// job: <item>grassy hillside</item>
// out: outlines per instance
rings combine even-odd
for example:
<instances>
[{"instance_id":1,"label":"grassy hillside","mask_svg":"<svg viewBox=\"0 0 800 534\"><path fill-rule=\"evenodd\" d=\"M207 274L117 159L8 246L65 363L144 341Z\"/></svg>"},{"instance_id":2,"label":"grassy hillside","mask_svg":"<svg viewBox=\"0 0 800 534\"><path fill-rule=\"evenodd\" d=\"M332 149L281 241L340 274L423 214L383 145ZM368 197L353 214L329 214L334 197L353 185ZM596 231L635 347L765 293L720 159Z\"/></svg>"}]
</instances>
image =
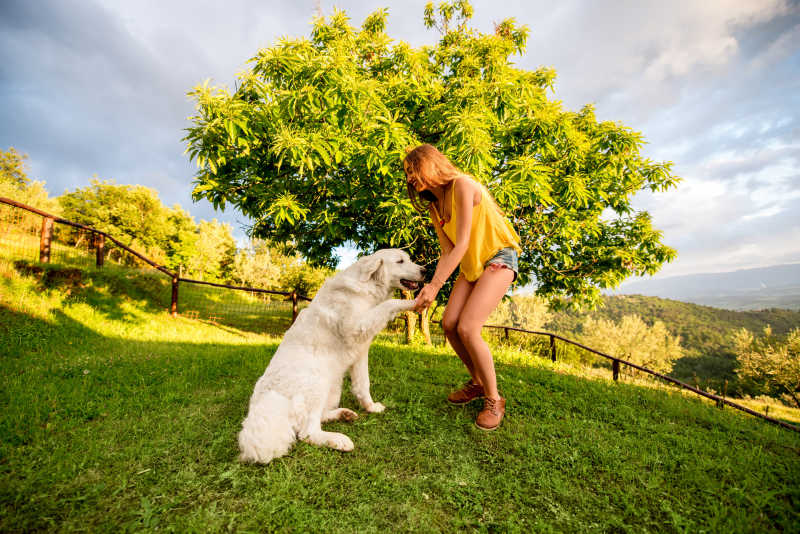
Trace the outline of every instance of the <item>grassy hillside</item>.
<instances>
[{"instance_id":1,"label":"grassy hillside","mask_svg":"<svg viewBox=\"0 0 800 534\"><path fill-rule=\"evenodd\" d=\"M736 364L732 340L733 332L745 327L752 332L760 334L765 326L771 326L775 335L784 336L792 329L800 326L800 311L780 309L771 309L756 311L734 311L655 297L637 295L605 296L602 307L590 313L560 312L545 326L550 330L566 334L580 332L581 324L587 315L617 321L626 315L636 314L649 324L661 320L673 335L679 335L686 355L677 361L670 375L682 380L694 383L696 378L700 385L721 391L723 382L727 379L732 385L736 382L735 369Z\"/></svg>"},{"instance_id":2,"label":"grassy hillside","mask_svg":"<svg viewBox=\"0 0 800 534\"><path fill-rule=\"evenodd\" d=\"M453 408L443 399L465 377L460 363L448 350L377 342L371 350L373 396L387 405L387 412L326 426L351 435L357 450L347 454L303 444L267 466L238 465L235 439L253 385L277 347L279 339L224 325L171 317L148 301L146 283L132 299L116 291L129 283L108 284L89 275L67 288L51 275L48 287L36 276L21 276L5 264L0 285L0 531L60 530L119 531L282 531L305 532L457 531L544 532L622 531L796 532L800 523L800 435L741 414L654 389L572 376L559 364L528 357L522 363L498 363L500 386L509 400L509 413L500 430L486 434L472 425L479 404ZM520 361L520 354L497 352L498 360ZM342 405L356 409L355 399L346 391Z\"/></svg>"}]
</instances>

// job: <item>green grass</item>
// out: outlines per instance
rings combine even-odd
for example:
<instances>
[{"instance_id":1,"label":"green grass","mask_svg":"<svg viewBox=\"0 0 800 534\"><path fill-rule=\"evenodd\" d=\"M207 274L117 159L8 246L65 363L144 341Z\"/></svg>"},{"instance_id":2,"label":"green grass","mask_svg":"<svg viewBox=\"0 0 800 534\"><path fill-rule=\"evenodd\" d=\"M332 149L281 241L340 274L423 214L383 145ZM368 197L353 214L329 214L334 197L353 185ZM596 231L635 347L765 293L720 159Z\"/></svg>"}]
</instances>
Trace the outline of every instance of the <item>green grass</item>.
<instances>
[{"instance_id":1,"label":"green grass","mask_svg":"<svg viewBox=\"0 0 800 534\"><path fill-rule=\"evenodd\" d=\"M135 290L135 281L96 273L75 285L18 274L6 264L0 275L0 531L63 530L105 531L374 532L386 531L599 532L757 532L800 531L800 434L672 392L568 374L568 367L532 357L525 364L497 363L501 390L509 400L507 417L499 430L485 434L472 424L480 404L454 408L443 401L447 393L466 378L460 363L448 350L377 342L371 349L372 396L388 405L385 414L363 415L356 421L325 426L349 434L357 448L348 454L298 443L288 455L265 466L237 464L236 436L253 386L276 349L280 339L229 326L172 317L146 299L147 285ZM512 361L517 355L500 351L497 360ZM358 407L346 390L342 406Z\"/></svg>"}]
</instances>

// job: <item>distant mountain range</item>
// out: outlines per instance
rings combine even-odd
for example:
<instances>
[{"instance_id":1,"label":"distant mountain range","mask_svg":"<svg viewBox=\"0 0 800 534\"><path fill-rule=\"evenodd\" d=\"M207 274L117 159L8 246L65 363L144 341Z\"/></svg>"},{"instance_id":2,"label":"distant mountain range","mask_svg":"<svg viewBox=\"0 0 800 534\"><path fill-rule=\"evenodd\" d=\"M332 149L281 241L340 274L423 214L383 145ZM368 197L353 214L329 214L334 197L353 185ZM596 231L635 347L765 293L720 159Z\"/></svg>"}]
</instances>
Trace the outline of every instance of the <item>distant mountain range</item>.
<instances>
[{"instance_id":1,"label":"distant mountain range","mask_svg":"<svg viewBox=\"0 0 800 534\"><path fill-rule=\"evenodd\" d=\"M627 283L615 291L605 292L610 295L628 295L635 294L665 298L733 310L752 310L774 308L800 310L800 263L718 273L712 273L678 276L660 279L638 280Z\"/></svg>"}]
</instances>

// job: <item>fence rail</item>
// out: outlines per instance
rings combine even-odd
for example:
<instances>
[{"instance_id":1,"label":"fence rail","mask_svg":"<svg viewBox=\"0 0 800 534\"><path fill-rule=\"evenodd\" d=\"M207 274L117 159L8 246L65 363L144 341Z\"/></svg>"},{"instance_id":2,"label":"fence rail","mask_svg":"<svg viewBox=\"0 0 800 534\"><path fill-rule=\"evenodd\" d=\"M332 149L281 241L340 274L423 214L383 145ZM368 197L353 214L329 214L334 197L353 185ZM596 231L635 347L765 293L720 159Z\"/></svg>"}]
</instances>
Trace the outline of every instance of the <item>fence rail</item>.
<instances>
[{"instance_id":1,"label":"fence rail","mask_svg":"<svg viewBox=\"0 0 800 534\"><path fill-rule=\"evenodd\" d=\"M625 365L673 384L699 395L715 401L719 407L726 405L749 414L763 419L788 429L800 432L800 427L785 422L768 416L731 401L725 398L692 386L676 379L626 360L612 356L586 346L578 342L550 332L534 331L510 326L492 325L485 325L484 328L504 330L505 338L508 339L508 331L514 331L532 335L548 336L551 356L552 361L556 362L556 339L580 348L609 360L612 362L613 379L618 381L620 365Z\"/></svg>"},{"instance_id":2,"label":"fence rail","mask_svg":"<svg viewBox=\"0 0 800 534\"><path fill-rule=\"evenodd\" d=\"M43 211L7 198L0 197L0 204L4 204L39 215L43 218L39 238L39 261L45 263L50 262L54 223L63 224L89 233L88 248L94 254L96 267L102 267L108 250L105 242L106 238L113 244L171 279L171 296L169 310L174 316L179 313L180 285L217 288L229 291L238 291L252 294L281 296L292 302L291 322L286 327L293 323L297 316L300 302L312 300L294 291L281 291L231 285L191 279L182 277L127 246L106 232L52 215ZM604 353L554 333L528 330L512 326L494 325L484 325L486 329L503 330L505 339L509 339L509 332L514 331L528 335L545 336L549 337L549 351L552 361L556 362L556 340L575 346L611 361L613 379L618 381L622 364L675 385L701 396L715 401L719 407L728 406L793 431L800 432L800 427L785 422L760 413L719 396L631 362ZM0 216L0 243L4 237L3 220ZM186 315L193 316L193 310L187 310ZM211 314L212 321L218 317Z\"/></svg>"},{"instance_id":3,"label":"fence rail","mask_svg":"<svg viewBox=\"0 0 800 534\"><path fill-rule=\"evenodd\" d=\"M4 218L0 212L0 239L7 243L15 241L27 242L28 248L35 248L34 239L38 238L38 260L42 263L50 263L56 246L56 225L63 225L80 231L79 237L69 236L60 243L61 247L69 249L68 259L74 262L77 255L82 264L88 262L87 256L91 256L95 267L102 268L105 264L105 259L113 247L169 278L171 288L168 309L171 314L177 315L184 310L188 316L199 317L199 310L190 309L204 306L207 318L213 321L220 320L224 315L233 313L255 315L266 310L270 296L283 297L286 302L291 302L291 321L287 324L277 324L281 329L294 322L299 312L300 304L312 300L294 291L282 291L223 284L183 277L132 248L106 232L77 222L65 219L8 198L0 197L0 203L17 210L42 217L40 225L29 219L25 224L18 224L24 217L11 214ZM193 288L188 296L179 287L198 288L204 286L249 294L250 299L242 296L237 304L225 299ZM85 237L87 245L83 253L76 252L76 247ZM12 236L12 226L24 227ZM261 299L251 298L259 294Z\"/></svg>"}]
</instances>

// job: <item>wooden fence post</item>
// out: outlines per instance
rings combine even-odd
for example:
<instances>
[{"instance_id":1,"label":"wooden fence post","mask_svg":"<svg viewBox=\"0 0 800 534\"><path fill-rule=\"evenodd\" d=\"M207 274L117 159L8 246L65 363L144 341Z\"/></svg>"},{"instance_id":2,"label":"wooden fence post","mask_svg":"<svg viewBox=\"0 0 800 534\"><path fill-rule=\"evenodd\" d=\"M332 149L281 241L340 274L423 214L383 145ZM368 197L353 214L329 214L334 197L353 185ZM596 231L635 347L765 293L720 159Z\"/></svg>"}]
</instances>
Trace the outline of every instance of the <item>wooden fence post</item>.
<instances>
[{"instance_id":1,"label":"wooden fence post","mask_svg":"<svg viewBox=\"0 0 800 534\"><path fill-rule=\"evenodd\" d=\"M96 265L98 267L102 267L104 263L104 259L105 251L104 247L105 243L104 234L95 234Z\"/></svg>"},{"instance_id":2,"label":"wooden fence post","mask_svg":"<svg viewBox=\"0 0 800 534\"><path fill-rule=\"evenodd\" d=\"M509 338L509 330L508 328L504 328L504 337L506 342L508 342Z\"/></svg>"},{"instance_id":3,"label":"wooden fence post","mask_svg":"<svg viewBox=\"0 0 800 534\"><path fill-rule=\"evenodd\" d=\"M54 219L50 217L45 217L42 222L40 242L40 256L39 261L43 263L50 263L50 254Z\"/></svg>"},{"instance_id":4,"label":"wooden fence post","mask_svg":"<svg viewBox=\"0 0 800 534\"><path fill-rule=\"evenodd\" d=\"M727 390L728 382L729 381L725 380L722 395L722 399L717 402L717 406L719 409L723 409L725 404L725 399L727 396Z\"/></svg>"},{"instance_id":5,"label":"wooden fence post","mask_svg":"<svg viewBox=\"0 0 800 534\"><path fill-rule=\"evenodd\" d=\"M550 340L550 344L551 358L553 362L556 362L556 349L555 340L554 336L551 335L549 336Z\"/></svg>"},{"instance_id":6,"label":"wooden fence post","mask_svg":"<svg viewBox=\"0 0 800 534\"><path fill-rule=\"evenodd\" d=\"M430 312L431 308L429 307L419 313L420 327L424 340L427 345L432 345L432 341L430 331Z\"/></svg>"},{"instance_id":7,"label":"wooden fence post","mask_svg":"<svg viewBox=\"0 0 800 534\"><path fill-rule=\"evenodd\" d=\"M179 277L172 277L172 295L170 312L173 317L177 316L178 312L178 293Z\"/></svg>"},{"instance_id":8,"label":"wooden fence post","mask_svg":"<svg viewBox=\"0 0 800 534\"><path fill-rule=\"evenodd\" d=\"M405 324L405 343L408 344L412 343L415 331L416 317L414 312L408 311L403 313L403 317Z\"/></svg>"},{"instance_id":9,"label":"wooden fence post","mask_svg":"<svg viewBox=\"0 0 800 534\"><path fill-rule=\"evenodd\" d=\"M613 378L615 381L618 380L619 376L620 368L620 364L619 360L615 359L612 362L612 366Z\"/></svg>"},{"instance_id":10,"label":"wooden fence post","mask_svg":"<svg viewBox=\"0 0 800 534\"><path fill-rule=\"evenodd\" d=\"M297 317L298 313L298 302L297 295L296 291L292 291L291 295L292 303L292 319L291 323L292 325L295 321Z\"/></svg>"}]
</instances>

